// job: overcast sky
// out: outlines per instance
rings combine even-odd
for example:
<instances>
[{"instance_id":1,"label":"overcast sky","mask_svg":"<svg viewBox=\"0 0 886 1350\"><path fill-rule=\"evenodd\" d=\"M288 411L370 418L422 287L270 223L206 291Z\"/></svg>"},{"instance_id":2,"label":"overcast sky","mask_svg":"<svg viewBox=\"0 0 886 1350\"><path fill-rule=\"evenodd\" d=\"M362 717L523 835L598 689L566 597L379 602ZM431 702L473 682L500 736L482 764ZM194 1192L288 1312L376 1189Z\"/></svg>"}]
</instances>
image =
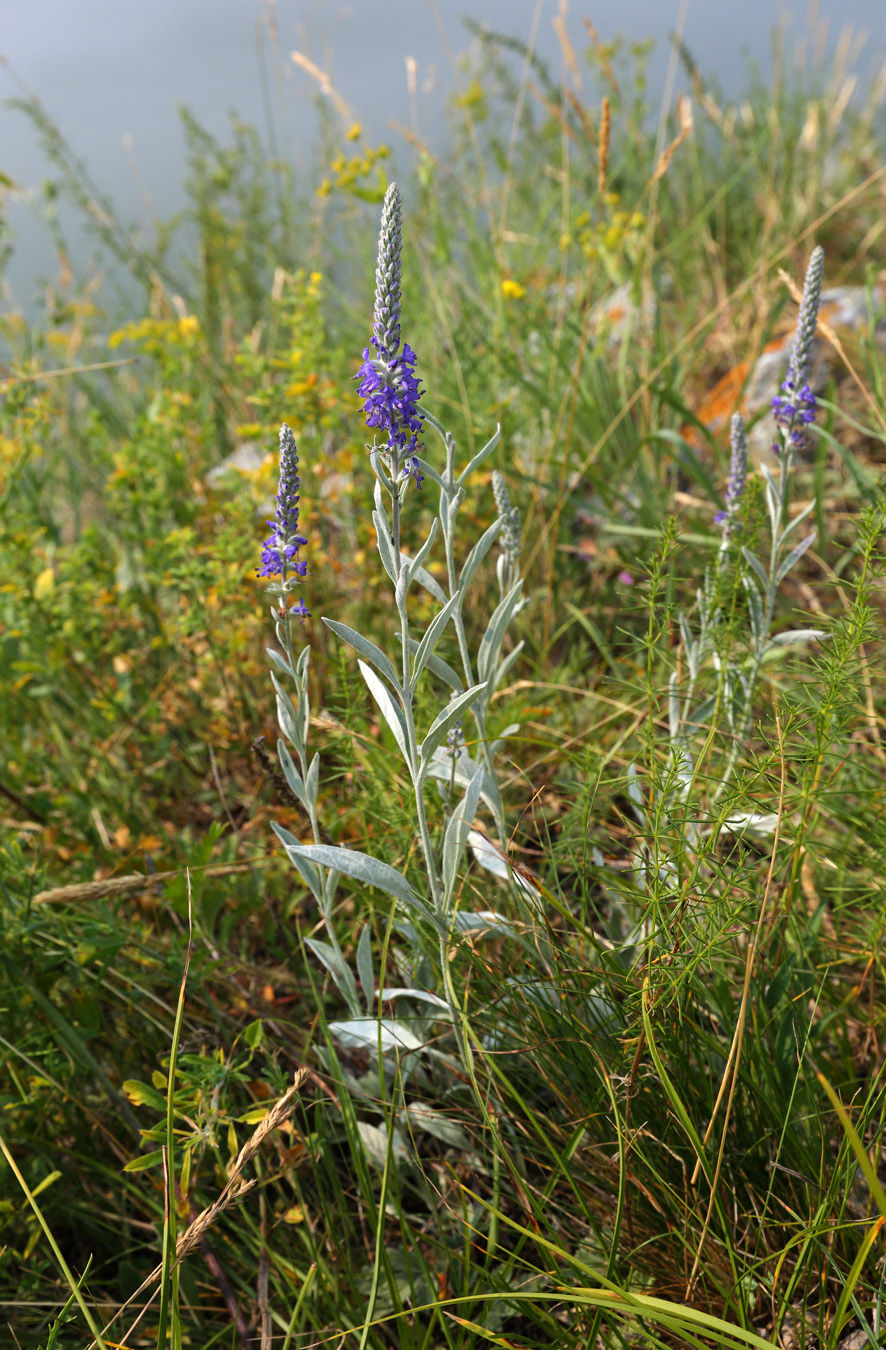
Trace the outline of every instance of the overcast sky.
<instances>
[{"instance_id":1,"label":"overcast sky","mask_svg":"<svg viewBox=\"0 0 886 1350\"><path fill-rule=\"evenodd\" d=\"M146 195L162 217L180 205L184 154L176 106L185 102L210 131L224 136L229 109L265 128L260 46L273 66L269 85L292 158L309 165L317 85L291 62L288 54L296 47L332 74L336 86L372 139L397 143L391 120L412 126L415 112L407 90L406 57L416 60L418 128L433 140L440 124L445 92L453 88L453 60L471 41L460 20L465 11L492 28L527 39L534 33L537 49L559 75L561 61L553 24L562 0L276 0L54 0L3 0L0 51L9 67L0 71L0 92L15 95L17 79L38 96L103 189L110 192L125 218L147 218ZM605 41L622 32L631 39L657 38L651 85L660 97L667 61L668 39L685 4L685 41L704 72L715 73L727 94L737 95L745 82L748 56L768 72L776 5L771 0L569 0L566 25L579 51L587 45L582 19L589 15ZM831 49L844 23L870 31L858 68L867 75L886 58L886 0L819 0L818 12L829 21ZM22 115L2 107L1 169L26 191L47 175L36 137ZM12 217L20 245L10 274L18 295L38 268L51 269L52 255L22 206L13 206ZM800 0L789 6L791 50L807 29L807 4ZM269 16L280 34L274 50L267 42Z\"/></svg>"}]
</instances>

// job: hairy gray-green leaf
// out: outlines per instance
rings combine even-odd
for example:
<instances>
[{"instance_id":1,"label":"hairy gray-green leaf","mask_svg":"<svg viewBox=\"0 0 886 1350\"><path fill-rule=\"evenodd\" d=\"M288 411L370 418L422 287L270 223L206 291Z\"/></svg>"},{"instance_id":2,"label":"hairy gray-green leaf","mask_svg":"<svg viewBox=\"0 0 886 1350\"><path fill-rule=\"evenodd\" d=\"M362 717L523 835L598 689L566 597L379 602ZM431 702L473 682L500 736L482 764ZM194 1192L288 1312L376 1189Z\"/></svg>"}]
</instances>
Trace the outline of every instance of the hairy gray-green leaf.
<instances>
[{"instance_id":1,"label":"hairy gray-green leaf","mask_svg":"<svg viewBox=\"0 0 886 1350\"><path fill-rule=\"evenodd\" d=\"M366 1007L369 1012L373 1012L374 997L375 993L371 939L371 932L368 924L365 924L361 932L357 947L356 962L358 974L366 1002Z\"/></svg>"},{"instance_id":2,"label":"hairy gray-green leaf","mask_svg":"<svg viewBox=\"0 0 886 1350\"><path fill-rule=\"evenodd\" d=\"M373 665L392 685L402 697L402 691L395 668L387 655L375 644L345 624L324 617L323 622L327 627Z\"/></svg>"},{"instance_id":3,"label":"hairy gray-green leaf","mask_svg":"<svg viewBox=\"0 0 886 1350\"><path fill-rule=\"evenodd\" d=\"M500 438L501 428L499 423L495 432L487 443L468 463L459 475L457 480L459 485L465 482L470 475L485 462L494 451L498 444Z\"/></svg>"},{"instance_id":4,"label":"hairy gray-green leaf","mask_svg":"<svg viewBox=\"0 0 886 1350\"><path fill-rule=\"evenodd\" d=\"M435 750L442 742L447 733L455 723L461 720L464 712L483 692L486 687L485 683L473 686L463 694L452 700L433 722L419 749L420 766L418 778L419 783L427 772L427 766Z\"/></svg>"},{"instance_id":5,"label":"hairy gray-green leaf","mask_svg":"<svg viewBox=\"0 0 886 1350\"><path fill-rule=\"evenodd\" d=\"M329 971L352 1012L357 1013L362 1011L355 980L352 973L340 954L331 945L315 939L305 938L305 944Z\"/></svg>"},{"instance_id":6,"label":"hairy gray-green leaf","mask_svg":"<svg viewBox=\"0 0 886 1350\"><path fill-rule=\"evenodd\" d=\"M487 529L471 550L464 564L459 580L459 589L464 596L478 568L486 556L493 543L500 532L502 523L498 517Z\"/></svg>"},{"instance_id":7,"label":"hairy gray-green leaf","mask_svg":"<svg viewBox=\"0 0 886 1350\"><path fill-rule=\"evenodd\" d=\"M413 662L412 681L413 687L424 669L430 655L436 646L460 599L460 593L456 592L444 605L431 622L422 638L418 644Z\"/></svg>"},{"instance_id":8,"label":"hairy gray-green leaf","mask_svg":"<svg viewBox=\"0 0 886 1350\"><path fill-rule=\"evenodd\" d=\"M385 720L392 732L407 764L412 768L409 752L405 719L403 713L379 678L365 662L358 660L358 665L365 681Z\"/></svg>"}]
</instances>

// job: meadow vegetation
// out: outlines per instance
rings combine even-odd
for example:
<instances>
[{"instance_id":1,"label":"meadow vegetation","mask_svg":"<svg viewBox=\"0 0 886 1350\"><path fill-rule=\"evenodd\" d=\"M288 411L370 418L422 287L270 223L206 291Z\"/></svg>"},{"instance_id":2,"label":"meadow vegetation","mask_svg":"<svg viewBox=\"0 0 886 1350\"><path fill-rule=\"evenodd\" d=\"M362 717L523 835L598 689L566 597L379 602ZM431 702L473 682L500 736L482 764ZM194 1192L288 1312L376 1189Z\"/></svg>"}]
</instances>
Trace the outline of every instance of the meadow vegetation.
<instances>
[{"instance_id":1,"label":"meadow vegetation","mask_svg":"<svg viewBox=\"0 0 886 1350\"><path fill-rule=\"evenodd\" d=\"M420 808L383 701L323 616L409 666L372 523L374 468L354 378L372 329L376 235L393 158L331 103L314 182L299 181L238 121L221 145L187 115L188 209L146 242L122 223L38 103L22 102L56 169L46 219L61 196L83 211L127 298L73 272L58 233L59 271L33 320L5 314L0 425L0 979L0 1340L27 1350L88 1346L373 1347L878 1346L884 1333L886 866L883 309L886 154L880 84L853 98L846 43L827 67L786 68L732 106L682 52L690 92L655 122L646 103L647 45L603 44L591 28L563 46L563 78L495 36L478 34L451 101L448 154L410 140L397 150L403 199L403 337L417 353L424 407L452 436L457 470L501 436L464 485L455 550L458 569L508 497L522 517L520 556L490 539L462 617L445 628L409 712L426 729L449 700L446 670L481 648L490 614L511 593L501 681L450 727L451 779L425 783ZM819 332L818 415L790 463L753 439L767 412L750 409L747 486L731 499L728 427L758 356L791 333L814 246L824 248L824 285L862 287L864 316L850 331ZM307 621L276 629L257 569L277 486L280 422L298 443ZM405 496L398 526L407 556L424 543L445 488L429 476ZM409 601L413 637L429 626L450 584L439 536ZM345 847L387 863L410 902L318 864ZM460 753L498 776L499 798L456 776ZM447 445L426 418L422 460L445 476ZM267 647L282 696L282 761ZM764 634L754 602L773 583ZM439 904L427 860L441 857ZM797 523L781 553L771 534Z\"/></svg>"}]
</instances>

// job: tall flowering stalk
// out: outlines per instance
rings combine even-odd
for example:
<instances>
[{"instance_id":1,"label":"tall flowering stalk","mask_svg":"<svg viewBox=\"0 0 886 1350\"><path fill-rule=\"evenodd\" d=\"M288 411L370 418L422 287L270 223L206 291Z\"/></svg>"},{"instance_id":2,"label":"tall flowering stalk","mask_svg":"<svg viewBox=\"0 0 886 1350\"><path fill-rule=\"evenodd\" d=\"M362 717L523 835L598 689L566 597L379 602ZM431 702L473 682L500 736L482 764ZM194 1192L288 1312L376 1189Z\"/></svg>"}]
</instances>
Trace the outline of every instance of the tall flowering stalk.
<instances>
[{"instance_id":1,"label":"tall flowering stalk","mask_svg":"<svg viewBox=\"0 0 886 1350\"><path fill-rule=\"evenodd\" d=\"M731 419L730 430L730 466L725 495L726 508L715 515L715 522L722 526L724 548L739 526L738 516L746 487L748 464L748 452L746 430L741 412L736 412Z\"/></svg>"},{"instance_id":2,"label":"tall flowering stalk","mask_svg":"<svg viewBox=\"0 0 886 1350\"><path fill-rule=\"evenodd\" d=\"M772 405L779 437L771 448L778 458L778 477L765 463L762 467L770 526L770 551L768 568L745 546L740 550L747 567L742 579L747 595L752 638L749 670L724 670L724 677L739 695L740 712L735 724L735 736L726 771L715 794L715 802L726 789L751 724L755 691L764 659L773 648L825 637L824 631L816 629L791 630L771 636L779 586L816 540L815 530L793 544L792 537L814 509L812 501L790 521L788 517L790 477L796 452L803 446L807 428L814 423L817 410L816 398L808 382L813 339L816 331L821 295L824 264L824 250L817 245L809 259L795 332L790 349L787 375ZM733 440L733 459L726 501L735 500L732 474L746 463L742 425L738 437ZM726 529L734 526L734 513L727 512ZM732 689L727 689L727 709L732 701Z\"/></svg>"},{"instance_id":3,"label":"tall flowering stalk","mask_svg":"<svg viewBox=\"0 0 886 1350\"><path fill-rule=\"evenodd\" d=\"M468 477L495 451L498 431L459 473L455 467L455 441L434 417L419 407L420 393L412 347L402 341L402 208L399 190L392 184L385 196L379 233L372 337L357 378L368 425L377 431L368 457L375 476L373 518L380 562L391 582L398 633L390 655L370 639L337 620L324 618L324 624L359 654L359 670L397 746L412 782L418 838L424 863L422 885L415 890L396 869L368 854L318 843L304 846L278 832L295 864L314 890L321 872L327 868L381 888L437 935L448 1013L456 1024L462 1021L448 970L461 864L473 820L482 802L492 812L504 839L502 799L494 774L494 749L486 734L486 715L492 693L520 651L520 646L502 656L508 625L521 604L522 580L515 575L519 541L519 514L508 504L508 516L496 519L457 565L455 531ZM476 653L471 651L463 618L465 598L487 553L506 522L510 585L492 614ZM439 512L423 542L411 557L401 551L401 512L409 482L419 485L429 477L440 491ZM428 726L420 730L419 682L430 679L448 688ZM418 585L438 606L431 619L414 638L410 618L410 589ZM418 455L425 420L442 437L446 464L440 468ZM439 842L431 835L427 798L432 781L443 791L447 814ZM454 628L461 662L461 673L436 654L437 647L450 625ZM424 564L442 536L447 574L439 580ZM320 955L344 991L350 986L337 954L329 949ZM465 738L464 719L471 712L481 753L474 759ZM316 785L313 762L306 773L296 774L296 792ZM470 1059L469 1038L460 1038L462 1053ZM375 1033L367 1044L377 1047Z\"/></svg>"},{"instance_id":4,"label":"tall flowering stalk","mask_svg":"<svg viewBox=\"0 0 886 1350\"><path fill-rule=\"evenodd\" d=\"M363 351L363 362L356 378L360 380L357 391L363 399L367 426L382 432L381 444L373 443L373 454L383 462L392 493L401 491L401 479L412 477L419 488L423 480L417 456L422 425L422 413L418 406L421 393L415 371L416 355L408 344L401 345L402 202L396 183L389 185L384 200L378 246L372 344Z\"/></svg>"}]
</instances>

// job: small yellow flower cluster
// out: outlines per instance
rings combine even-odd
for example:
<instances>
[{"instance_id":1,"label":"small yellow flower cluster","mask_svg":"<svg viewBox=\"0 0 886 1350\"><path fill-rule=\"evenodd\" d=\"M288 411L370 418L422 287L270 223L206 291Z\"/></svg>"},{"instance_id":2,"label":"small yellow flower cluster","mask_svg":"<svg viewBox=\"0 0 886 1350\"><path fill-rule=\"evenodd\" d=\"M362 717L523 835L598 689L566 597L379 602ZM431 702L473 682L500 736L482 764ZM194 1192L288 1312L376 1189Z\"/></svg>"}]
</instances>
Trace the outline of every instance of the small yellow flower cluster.
<instances>
[{"instance_id":1,"label":"small yellow flower cluster","mask_svg":"<svg viewBox=\"0 0 886 1350\"><path fill-rule=\"evenodd\" d=\"M340 151L332 161L330 166L331 176L324 179L317 190L317 196L326 197L335 188L368 201L382 200L387 187L387 179L380 163L390 157L391 151L386 144L374 148L367 145L362 152L350 157ZM346 139L353 142L360 139L363 130L359 124L354 124L346 134ZM374 173L377 180L377 186L368 181Z\"/></svg>"},{"instance_id":2,"label":"small yellow flower cluster","mask_svg":"<svg viewBox=\"0 0 886 1350\"><path fill-rule=\"evenodd\" d=\"M575 220L575 234L565 233L561 238L561 248L568 249L575 239L586 258L601 262L613 283L618 284L626 279L641 255L647 218L641 212L619 209L602 212L593 224L589 212L582 212ZM615 192L607 192L602 201L606 208L619 206L620 196Z\"/></svg>"},{"instance_id":3,"label":"small yellow flower cluster","mask_svg":"<svg viewBox=\"0 0 886 1350\"><path fill-rule=\"evenodd\" d=\"M526 288L518 282L510 278L504 278L501 283L501 289L504 296L509 299L522 299L526 294Z\"/></svg>"},{"instance_id":4,"label":"small yellow flower cluster","mask_svg":"<svg viewBox=\"0 0 886 1350\"><path fill-rule=\"evenodd\" d=\"M183 349L194 349L200 337L200 323L195 315L184 315L176 319L160 319L149 317L127 324L111 333L108 339L108 347L113 350L125 342L137 343L149 354L159 357L166 355L171 347Z\"/></svg>"}]
</instances>

